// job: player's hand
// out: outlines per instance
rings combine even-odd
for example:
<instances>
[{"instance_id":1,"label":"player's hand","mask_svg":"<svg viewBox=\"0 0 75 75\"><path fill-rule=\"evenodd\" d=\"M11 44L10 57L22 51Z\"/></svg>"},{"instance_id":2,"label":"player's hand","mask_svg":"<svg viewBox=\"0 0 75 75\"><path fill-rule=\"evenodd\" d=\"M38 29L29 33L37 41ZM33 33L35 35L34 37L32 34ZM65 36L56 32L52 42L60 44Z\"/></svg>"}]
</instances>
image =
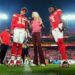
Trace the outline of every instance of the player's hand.
<instances>
[{"instance_id":1,"label":"player's hand","mask_svg":"<svg viewBox=\"0 0 75 75\"><path fill-rule=\"evenodd\" d=\"M64 27L63 25L61 30L59 27L60 32L64 31Z\"/></svg>"},{"instance_id":2,"label":"player's hand","mask_svg":"<svg viewBox=\"0 0 75 75\"><path fill-rule=\"evenodd\" d=\"M27 38L30 39L31 37L31 36L29 32L28 31Z\"/></svg>"},{"instance_id":3,"label":"player's hand","mask_svg":"<svg viewBox=\"0 0 75 75\"><path fill-rule=\"evenodd\" d=\"M59 31L62 32L63 30L59 28Z\"/></svg>"}]
</instances>

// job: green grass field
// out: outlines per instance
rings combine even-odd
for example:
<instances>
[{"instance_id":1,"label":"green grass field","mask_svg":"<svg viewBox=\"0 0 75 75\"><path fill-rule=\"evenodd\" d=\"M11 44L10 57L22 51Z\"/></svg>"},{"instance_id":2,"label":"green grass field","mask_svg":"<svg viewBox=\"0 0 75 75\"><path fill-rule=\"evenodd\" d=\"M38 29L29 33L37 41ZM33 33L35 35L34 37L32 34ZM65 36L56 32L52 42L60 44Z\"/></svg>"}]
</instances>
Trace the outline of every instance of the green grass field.
<instances>
[{"instance_id":1,"label":"green grass field","mask_svg":"<svg viewBox=\"0 0 75 75\"><path fill-rule=\"evenodd\" d=\"M75 75L75 65L70 65L70 67L68 68L62 68L58 66L60 65L56 65L52 64L51 65L47 65L44 67L38 66L34 67L30 66L28 67L32 70L30 71L25 71L27 70L24 70L28 68L25 66L20 67L14 66L9 67L4 65L0 65L0 75Z\"/></svg>"}]
</instances>

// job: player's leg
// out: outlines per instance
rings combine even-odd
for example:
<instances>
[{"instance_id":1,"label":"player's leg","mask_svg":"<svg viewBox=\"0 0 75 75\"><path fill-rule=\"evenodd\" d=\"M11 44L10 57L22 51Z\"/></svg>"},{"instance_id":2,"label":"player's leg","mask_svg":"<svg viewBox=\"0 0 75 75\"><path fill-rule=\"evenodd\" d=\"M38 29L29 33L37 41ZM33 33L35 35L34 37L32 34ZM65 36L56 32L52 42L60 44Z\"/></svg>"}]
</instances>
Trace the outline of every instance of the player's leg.
<instances>
[{"instance_id":1,"label":"player's leg","mask_svg":"<svg viewBox=\"0 0 75 75\"><path fill-rule=\"evenodd\" d=\"M57 29L53 30L52 31L52 35L56 43L58 42L58 38Z\"/></svg>"},{"instance_id":2,"label":"player's leg","mask_svg":"<svg viewBox=\"0 0 75 75\"><path fill-rule=\"evenodd\" d=\"M21 59L22 51L22 44L19 43L18 46L17 57L16 65L21 65L22 63Z\"/></svg>"},{"instance_id":3,"label":"player's leg","mask_svg":"<svg viewBox=\"0 0 75 75\"><path fill-rule=\"evenodd\" d=\"M25 64L29 64L29 59L28 61L29 53L28 51L29 49L27 46L24 51L25 59L26 60L27 58L27 62L25 62Z\"/></svg>"},{"instance_id":4,"label":"player's leg","mask_svg":"<svg viewBox=\"0 0 75 75\"><path fill-rule=\"evenodd\" d=\"M59 50L62 56L62 59L65 60L67 59L66 52L66 50L63 39L63 32L60 32L58 28L56 29L53 31L52 30L52 34L54 38L56 43L57 43L58 47Z\"/></svg>"},{"instance_id":5,"label":"player's leg","mask_svg":"<svg viewBox=\"0 0 75 75\"><path fill-rule=\"evenodd\" d=\"M28 52L29 48L28 45L25 49L25 54L27 58L29 55L29 50Z\"/></svg>"},{"instance_id":6,"label":"player's leg","mask_svg":"<svg viewBox=\"0 0 75 75\"><path fill-rule=\"evenodd\" d=\"M61 32L58 30L57 34L58 32L58 42L57 42L60 52L62 56L63 61L64 60L67 60L66 49L64 42L63 35L63 31Z\"/></svg>"},{"instance_id":7,"label":"player's leg","mask_svg":"<svg viewBox=\"0 0 75 75\"><path fill-rule=\"evenodd\" d=\"M37 47L38 49L40 62L41 66L45 66L45 61L43 51L41 45L41 39L40 32L38 32L36 37L37 37L36 41L37 39Z\"/></svg>"},{"instance_id":8,"label":"player's leg","mask_svg":"<svg viewBox=\"0 0 75 75\"><path fill-rule=\"evenodd\" d=\"M25 59L25 48L22 48L22 61L24 65Z\"/></svg>"},{"instance_id":9,"label":"player's leg","mask_svg":"<svg viewBox=\"0 0 75 75\"><path fill-rule=\"evenodd\" d=\"M22 45L25 39L25 30L24 29L20 29L19 37L18 44L17 57L16 65L17 63L17 65L21 65L22 63L21 59L22 51Z\"/></svg>"},{"instance_id":10,"label":"player's leg","mask_svg":"<svg viewBox=\"0 0 75 75\"><path fill-rule=\"evenodd\" d=\"M67 60L66 50L63 39L61 38L59 39L58 40L58 45L60 52L62 56L62 60Z\"/></svg>"},{"instance_id":11,"label":"player's leg","mask_svg":"<svg viewBox=\"0 0 75 75\"><path fill-rule=\"evenodd\" d=\"M10 65L14 65L15 58L16 54L16 51L17 43L14 42L12 48L11 55L11 59L9 63Z\"/></svg>"},{"instance_id":12,"label":"player's leg","mask_svg":"<svg viewBox=\"0 0 75 75\"><path fill-rule=\"evenodd\" d=\"M14 42L19 43L19 36L20 30L17 28L14 29L13 40L13 44Z\"/></svg>"},{"instance_id":13,"label":"player's leg","mask_svg":"<svg viewBox=\"0 0 75 75\"><path fill-rule=\"evenodd\" d=\"M66 62L67 64L66 63L67 67L69 66L67 60L66 50L63 39L63 32L60 32L59 29L55 29L57 30L53 31L53 33L52 33L55 40L58 46L58 48L61 54L63 62L61 66L63 66L63 63Z\"/></svg>"},{"instance_id":14,"label":"player's leg","mask_svg":"<svg viewBox=\"0 0 75 75\"><path fill-rule=\"evenodd\" d=\"M19 30L18 29L14 29L13 40L13 42L11 54L11 56L12 54L11 59L9 63L10 65L14 65L15 55L16 57L16 49L18 42L17 44L19 37L18 39L19 35Z\"/></svg>"},{"instance_id":15,"label":"player's leg","mask_svg":"<svg viewBox=\"0 0 75 75\"><path fill-rule=\"evenodd\" d=\"M58 30L58 45L62 58L63 62L61 64L62 67L69 67L69 64L67 60L66 48L64 43L63 32L62 30L62 32Z\"/></svg>"}]
</instances>

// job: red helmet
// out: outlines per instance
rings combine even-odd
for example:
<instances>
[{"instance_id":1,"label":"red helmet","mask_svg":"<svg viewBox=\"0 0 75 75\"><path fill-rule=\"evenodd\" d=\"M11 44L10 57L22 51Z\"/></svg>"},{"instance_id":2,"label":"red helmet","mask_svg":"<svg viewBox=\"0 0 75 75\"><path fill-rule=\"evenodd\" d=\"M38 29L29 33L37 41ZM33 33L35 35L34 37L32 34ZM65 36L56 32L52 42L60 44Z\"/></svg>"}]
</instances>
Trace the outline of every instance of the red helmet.
<instances>
[{"instance_id":1,"label":"red helmet","mask_svg":"<svg viewBox=\"0 0 75 75\"><path fill-rule=\"evenodd\" d=\"M21 8L21 11L23 11L27 13L27 11L28 11L26 7Z\"/></svg>"}]
</instances>

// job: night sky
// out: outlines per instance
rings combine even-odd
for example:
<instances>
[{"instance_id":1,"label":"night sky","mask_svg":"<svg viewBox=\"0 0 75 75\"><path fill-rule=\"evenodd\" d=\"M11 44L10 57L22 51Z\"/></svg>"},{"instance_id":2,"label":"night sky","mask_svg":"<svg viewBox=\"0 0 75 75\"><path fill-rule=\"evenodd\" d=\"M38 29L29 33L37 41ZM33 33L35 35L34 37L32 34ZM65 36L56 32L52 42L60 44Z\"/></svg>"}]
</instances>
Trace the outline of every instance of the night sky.
<instances>
[{"instance_id":1,"label":"night sky","mask_svg":"<svg viewBox=\"0 0 75 75\"><path fill-rule=\"evenodd\" d=\"M54 6L58 7L56 8L61 8L62 9L64 14L74 14L75 12L75 0L0 0L0 13L2 13L2 12L7 14L8 16L8 20L5 22L6 21L2 21L6 23L1 23L0 26L1 28L0 29L7 26L10 26L11 22L12 15L15 13L19 13L20 9L23 7L27 7L28 11L27 15L25 16L30 17L32 12L32 11L36 11L39 12L39 13L43 20L45 26L46 28L42 31L46 31L49 32L50 28L49 20L48 19L49 15L48 8L53 5ZM66 26L69 32L71 29L71 32L75 32L73 30L75 29L74 25L70 26L72 24ZM2 25L3 24L5 25Z\"/></svg>"}]
</instances>

